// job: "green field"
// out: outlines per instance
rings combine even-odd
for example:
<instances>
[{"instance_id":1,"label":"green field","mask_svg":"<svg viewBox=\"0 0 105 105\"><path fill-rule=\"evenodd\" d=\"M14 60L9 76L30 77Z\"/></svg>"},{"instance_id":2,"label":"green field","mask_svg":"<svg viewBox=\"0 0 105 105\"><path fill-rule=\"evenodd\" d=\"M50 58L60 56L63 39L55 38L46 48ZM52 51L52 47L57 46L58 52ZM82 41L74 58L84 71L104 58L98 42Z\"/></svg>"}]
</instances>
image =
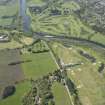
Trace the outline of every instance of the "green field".
<instances>
[{"instance_id":1,"label":"green field","mask_svg":"<svg viewBox=\"0 0 105 105\"><path fill-rule=\"evenodd\" d=\"M8 49L13 49L18 47L22 47L22 44L19 43L14 40L9 41L11 42L4 43L0 43L0 50L3 49L10 48Z\"/></svg>"},{"instance_id":2,"label":"green field","mask_svg":"<svg viewBox=\"0 0 105 105\"><path fill-rule=\"evenodd\" d=\"M68 48L63 46L62 44L58 43L53 43L51 44L53 49L55 53L56 55L57 53L57 55L60 59L60 61L61 59L64 64L71 64L69 63L73 64L81 62L85 62L86 59L85 59L79 55L75 48L74 47Z\"/></svg>"},{"instance_id":3,"label":"green field","mask_svg":"<svg viewBox=\"0 0 105 105\"><path fill-rule=\"evenodd\" d=\"M19 84L16 85L16 90L15 94L5 99L0 101L0 105L21 105L22 96L26 93L30 86L29 83L25 82L26 83L22 82L21 84L21 79L24 80L26 78L30 79L32 78L37 79L45 75L46 75L51 72L55 71L57 68L57 67L50 53L51 52L37 53L25 53L21 55L20 56L19 50L9 50L4 48L7 48L12 49L20 46L18 46L18 42L11 41L11 42L6 43L2 43L0 44L1 46L0 57L1 55L0 68L1 66L0 72L1 76L0 74L0 95L2 92L2 90L5 86L12 85L18 81ZM19 64L12 66L7 65L12 62L23 61L28 61L26 60L30 60L33 62L27 62L20 64ZM9 43L14 43L12 44L7 44ZM17 44L16 45L16 46L13 45Z\"/></svg>"},{"instance_id":4,"label":"green field","mask_svg":"<svg viewBox=\"0 0 105 105\"><path fill-rule=\"evenodd\" d=\"M16 93L15 91L14 95L11 96L4 100L2 100L0 101L0 105L22 105L21 102L22 104L22 100L23 96L27 93L27 90L28 92L31 86L32 85L28 82L24 82L22 83L18 83L20 84L16 85Z\"/></svg>"},{"instance_id":5,"label":"green field","mask_svg":"<svg viewBox=\"0 0 105 105\"><path fill-rule=\"evenodd\" d=\"M100 62L101 62L105 63L105 61L103 57L101 57L105 55L102 55L95 51L89 48L81 48L83 50L89 53L96 58L96 63L91 63L90 61L83 57L78 54L77 49L78 49L81 47L76 48L76 47L67 48L59 44L55 43L54 45L53 43L53 48L55 52L62 61L66 64L71 64L69 63L73 64L74 62L74 64L78 62L82 62L83 64L72 68L68 68L67 71L68 77L73 81L76 86L78 90L79 96L80 99L83 104L84 105L104 105L105 101L104 98L105 100L105 94L104 90L105 86L104 83L105 85L105 76L104 78L105 73L103 72L104 73L100 73L98 72L98 68L100 64Z\"/></svg>"},{"instance_id":6,"label":"green field","mask_svg":"<svg viewBox=\"0 0 105 105\"><path fill-rule=\"evenodd\" d=\"M21 65L20 64L18 65L13 65L13 66L8 64L11 64L9 63L20 61L21 59L20 55L18 50L0 50L0 88L2 88L9 85L14 84L17 80L17 82L23 80L24 79L24 75L22 69L21 70Z\"/></svg>"},{"instance_id":7,"label":"green field","mask_svg":"<svg viewBox=\"0 0 105 105\"><path fill-rule=\"evenodd\" d=\"M105 102L105 94L104 90L105 86L104 83L105 85L105 78L101 75L103 74L99 74L97 70L97 66L93 66L92 64L84 64L84 65L78 68L75 68L70 71L68 71L68 75L73 81L77 87L79 92L79 96L81 101L83 104L84 105L103 105Z\"/></svg>"},{"instance_id":8,"label":"green field","mask_svg":"<svg viewBox=\"0 0 105 105\"><path fill-rule=\"evenodd\" d=\"M64 86L58 83L54 83L52 89L54 96L55 104L58 105L72 105L70 101L70 99L66 89Z\"/></svg>"},{"instance_id":9,"label":"green field","mask_svg":"<svg viewBox=\"0 0 105 105\"><path fill-rule=\"evenodd\" d=\"M42 12L41 13L41 14L29 13L29 10L27 11L28 15L30 14L31 20L32 18L31 26L33 31L38 32L44 32L49 34L58 35L62 35L70 37L75 37L87 39L97 42L104 44L105 44L105 37L104 35L94 31L93 29L81 20L80 19L73 11L78 10L80 8L79 5L74 2L70 1L71 2L66 2L61 5L57 4L55 4L53 3L51 7L50 5L52 4L49 4L47 9ZM51 12L52 8L54 8L57 7L59 11L60 10L62 14L60 15L49 15ZM64 12L64 8L70 8L68 9L72 12L68 15L65 15ZM33 4L33 5L36 4L32 1L34 0L29 1L34 3ZM42 5L41 2L38 2L41 6ZM38 1L36 0L34 1L36 2ZM29 5L31 5L30 3Z\"/></svg>"},{"instance_id":10,"label":"green field","mask_svg":"<svg viewBox=\"0 0 105 105\"><path fill-rule=\"evenodd\" d=\"M46 73L52 72L57 69L57 67L51 56L49 52L45 53L41 53L35 54L26 54L22 55L22 59L25 60L32 60L32 62L22 64L23 70L26 77L27 78L35 78L35 79L42 76L48 74Z\"/></svg>"},{"instance_id":11,"label":"green field","mask_svg":"<svg viewBox=\"0 0 105 105\"><path fill-rule=\"evenodd\" d=\"M45 86L47 82L50 83L50 81L43 82L44 78L50 79L47 74L52 73L58 69L56 63L53 58L49 49L46 45L46 42L41 39L37 39L33 36L35 32L47 33L47 36L51 34L57 36L61 36L61 35L69 37L74 37L79 39L84 39L100 43L105 45L105 35L102 34L92 29L92 27L85 23L81 19L78 14L76 14L81 7L73 1L66 0L50 0L48 3L48 0L26 0L27 4L27 8L26 13L31 18L30 28L32 32L29 36L33 37L28 37L24 36L29 33L18 32L20 30L5 30L4 28L0 30L1 35L6 34L11 37L11 41L6 43L0 43L0 99L4 88L9 85L16 85L16 92L11 96L3 100L0 100L0 105L22 105L22 99L27 92L33 88L28 80L32 79L37 80L43 79L42 82L37 82L39 83L37 87L41 92L50 95L43 89L48 90L46 86ZM65 75L65 80L70 79L76 87L78 93L76 94L79 98L82 105L105 105L105 67L101 73L99 71L99 67L103 64L105 65L105 50L103 47L101 51L92 49L94 46L90 47L86 46L79 46L69 45L72 47L66 47L66 41L65 46L57 42L53 42L49 40L49 44L54 52L60 60L59 60L62 65L62 67L66 65L71 65L64 68L67 73L68 79ZM0 26L18 25L19 28L22 32L20 25L21 21L19 17L19 0L13 0L7 1L7 4L1 5L2 0L0 3ZM68 92L64 85L60 83L54 82L50 85L52 86L51 90L54 96L55 105L72 105ZM34 6L40 9L41 13L36 10L37 12L30 11L29 6ZM89 54L88 57L80 55L79 51L83 51L85 53ZM93 62L88 59L89 55L97 60ZM52 12L58 10L61 14L53 14ZM8 65L15 62L23 62L15 65ZM43 99L37 91L39 99ZM76 100L74 100L75 96L70 93L73 97L73 101L76 102ZM21 50L17 50L16 48L22 48ZM32 96L33 99L38 97ZM55 81L56 76L50 76L54 77ZM70 66L76 64L76 66ZM71 86L70 88L75 88ZM62 72L61 76L64 73ZM58 78L63 78L58 75L60 77ZM72 91L74 90L70 90L70 92Z\"/></svg>"},{"instance_id":12,"label":"green field","mask_svg":"<svg viewBox=\"0 0 105 105\"><path fill-rule=\"evenodd\" d=\"M28 5L39 4L43 3L43 1L41 0L26 0Z\"/></svg>"},{"instance_id":13,"label":"green field","mask_svg":"<svg viewBox=\"0 0 105 105\"><path fill-rule=\"evenodd\" d=\"M19 5L18 0L16 0L12 2L10 0L11 3L6 4L4 5L0 5L0 26L11 25L13 18L14 17L2 18L4 16L13 16L17 14L19 9Z\"/></svg>"}]
</instances>

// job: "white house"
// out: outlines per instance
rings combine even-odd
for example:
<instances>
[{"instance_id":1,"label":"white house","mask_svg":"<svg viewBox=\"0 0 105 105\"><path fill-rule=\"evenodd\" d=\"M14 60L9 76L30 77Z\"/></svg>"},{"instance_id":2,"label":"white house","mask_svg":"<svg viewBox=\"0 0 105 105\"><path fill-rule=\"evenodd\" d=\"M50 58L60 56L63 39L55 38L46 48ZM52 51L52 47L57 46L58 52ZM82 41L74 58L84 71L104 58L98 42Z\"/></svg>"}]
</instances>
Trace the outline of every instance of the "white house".
<instances>
[{"instance_id":1,"label":"white house","mask_svg":"<svg viewBox=\"0 0 105 105\"><path fill-rule=\"evenodd\" d=\"M9 41L9 39L8 35L1 35L0 38L0 42L5 42Z\"/></svg>"}]
</instances>

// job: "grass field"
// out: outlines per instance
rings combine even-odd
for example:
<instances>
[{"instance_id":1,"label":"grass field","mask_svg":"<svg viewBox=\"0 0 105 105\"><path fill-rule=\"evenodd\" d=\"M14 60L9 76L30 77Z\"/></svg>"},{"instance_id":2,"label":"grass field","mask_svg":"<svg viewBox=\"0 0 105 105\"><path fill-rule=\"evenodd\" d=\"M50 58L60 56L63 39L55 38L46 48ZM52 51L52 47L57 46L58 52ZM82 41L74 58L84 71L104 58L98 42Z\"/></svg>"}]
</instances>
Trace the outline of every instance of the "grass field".
<instances>
[{"instance_id":1,"label":"grass field","mask_svg":"<svg viewBox=\"0 0 105 105\"><path fill-rule=\"evenodd\" d=\"M53 48L57 55L61 58L63 62L67 64L70 63L75 63L79 61L80 61L84 64L71 68L68 68L67 71L68 76L74 83L77 87L79 94L80 99L83 104L84 105L104 105L105 103L105 94L104 90L105 86L105 80L104 73L102 73L102 74L98 72L98 68L100 64L100 62L101 62L105 63L105 61L103 57L101 56L104 56L100 54L89 48L81 48L83 50L86 52L90 53L90 54L96 58L96 63L92 63L78 54L77 49L78 49L81 47L75 48L77 47L66 48L64 47L60 44L55 43L53 46Z\"/></svg>"},{"instance_id":2,"label":"grass field","mask_svg":"<svg viewBox=\"0 0 105 105\"><path fill-rule=\"evenodd\" d=\"M76 9L78 10L80 8L79 5L74 2L73 2L69 1L71 2L66 2L61 5L60 4L59 10L63 11L61 15L48 15L51 13L50 9L51 9L49 5L47 9L46 9L44 13L43 12L40 14L34 14L34 13L30 15L32 20L31 25L31 26L33 30L33 31L38 32L36 31L41 32L43 32L56 35L62 35L70 37L76 37L92 40L96 42L98 42L104 44L105 44L105 36L97 32L97 33L90 27L81 20L79 18L76 14L72 12L68 15L64 15L63 12L64 11L63 8L68 8L72 11ZM34 0L29 1L34 3L33 4L33 5L36 4L32 1ZM52 5L52 7L58 6L56 5ZM39 4L42 4L39 2L38 0ZM37 0L34 1L37 2ZM31 5L30 3L29 5ZM29 11L28 12L29 14Z\"/></svg>"},{"instance_id":3,"label":"grass field","mask_svg":"<svg viewBox=\"0 0 105 105\"><path fill-rule=\"evenodd\" d=\"M62 85L58 83L54 83L54 84L52 88L52 89L54 96L55 104L58 105L71 105L71 104L68 93L67 94L66 88Z\"/></svg>"},{"instance_id":4,"label":"grass field","mask_svg":"<svg viewBox=\"0 0 105 105\"><path fill-rule=\"evenodd\" d=\"M96 34L95 33L91 39L92 40L96 42L97 42L101 43L105 45L105 35L103 35L99 33Z\"/></svg>"},{"instance_id":5,"label":"grass field","mask_svg":"<svg viewBox=\"0 0 105 105\"><path fill-rule=\"evenodd\" d=\"M52 72L57 69L57 67L51 56L49 52L45 53L41 53L35 54L26 54L22 55L22 59L25 60L32 60L32 62L22 64L23 70L26 77L27 78L35 78L35 79L42 76L48 74L46 73Z\"/></svg>"},{"instance_id":6,"label":"grass field","mask_svg":"<svg viewBox=\"0 0 105 105\"><path fill-rule=\"evenodd\" d=\"M42 0L26 0L28 5L39 4L43 3Z\"/></svg>"},{"instance_id":7,"label":"grass field","mask_svg":"<svg viewBox=\"0 0 105 105\"><path fill-rule=\"evenodd\" d=\"M5 47L9 48L13 48L16 43L14 41L13 47L12 45L8 45L8 43L2 43L0 44L4 46L1 46L2 51L1 49L0 54L0 72L0 93L2 93L2 88L3 90L4 86L8 86L9 84L13 84L18 81L23 80L25 78L31 79L32 78L37 79L43 76L48 74L48 73L52 72L57 69L57 67L49 52L41 53L34 53L36 54L30 53L20 55L19 51L17 50L12 50L4 49ZM0 101L0 105L21 105L21 101L22 97L23 96L26 91L27 93L27 91L29 87L29 83L23 82L22 84L20 81L18 85L16 85L16 93L8 98ZM7 65L12 62L22 61L26 61L28 60L32 60L32 62L27 62L20 64L12 66ZM30 44L31 42L33 42L28 39L24 40L24 41L28 40ZM9 43L11 43L10 41Z\"/></svg>"},{"instance_id":8,"label":"grass field","mask_svg":"<svg viewBox=\"0 0 105 105\"><path fill-rule=\"evenodd\" d=\"M13 50L8 50L10 51L6 50L0 50L0 88L1 88L10 84L13 84L17 81L23 80L24 79L24 75L21 68L21 65L15 65L13 66L7 65L12 62L16 62L21 60L21 58L19 54L19 51Z\"/></svg>"},{"instance_id":9,"label":"grass field","mask_svg":"<svg viewBox=\"0 0 105 105\"><path fill-rule=\"evenodd\" d=\"M78 53L74 47L69 48L65 47L59 43L54 43L53 42L52 47L54 51L64 64L73 64L81 62L85 62L86 59L85 59L78 54Z\"/></svg>"},{"instance_id":10,"label":"grass field","mask_svg":"<svg viewBox=\"0 0 105 105\"><path fill-rule=\"evenodd\" d=\"M0 105L22 105L22 98L27 92L27 90L28 92L31 86L32 85L28 82L24 82L22 83L18 83L20 84L16 85L16 93L15 91L14 95L11 96L4 100L2 100L0 101Z\"/></svg>"},{"instance_id":11,"label":"grass field","mask_svg":"<svg viewBox=\"0 0 105 105\"><path fill-rule=\"evenodd\" d=\"M78 91L79 98L83 105L105 105L105 73L99 73L98 71L99 65L100 67L101 62L105 64L105 54L100 53L95 51L90 48L77 46L73 46L69 48L67 48L61 44L59 43L51 42L52 48L55 53L60 59L64 64L71 64L82 63L82 64L75 67L70 68L66 69L67 71L68 78L70 78L76 86ZM21 46L23 45L17 42L12 39L11 42L5 43L0 43L0 94L3 92L1 92L3 87L18 81L25 79L24 78L29 79L34 78L32 79L37 79L51 72L54 72L57 68L57 66L52 57L50 53L51 52L37 53L28 52L21 55L20 56L19 51L15 50L9 50L5 48L7 48L11 49L19 47L23 47ZM72 11L70 15L65 15L64 12L63 8L70 8L70 10L75 11L75 9L79 9L80 8L76 3L72 2L67 2L62 5L63 6L56 4L52 5L50 4L44 13L38 14L30 14L29 11L27 12L31 17L32 22L31 25L32 30L36 32L43 32L55 35L64 35L70 37L75 37L87 39L104 44L105 44L105 36L99 33L97 33L90 27L81 21ZM25 82L17 84L16 87L16 91L14 95L9 97L8 98L4 100L0 100L0 105L21 105L22 98L27 91L28 91L30 87L30 83L25 81ZM14 18L8 17L10 18L1 18L4 16L13 16L17 14L19 9L18 0L14 1L14 2L10 4L6 5L0 5L0 26L10 25L12 23L13 19ZM65 87L62 85L58 83L54 83L52 87L52 91L54 95L55 104L58 105L72 105L70 101L69 96ZM89 60L82 56L76 51L78 50L82 50L90 54L97 59L95 63L90 62ZM36 5L40 6L44 4L45 3L40 0L27 0L27 5L29 6ZM51 8L55 8L55 7L62 11L62 15L56 15L54 16L50 15L51 11L50 10ZM20 38L23 43L28 45L32 43L34 39L26 37ZM26 62L18 65L12 66L7 65L12 62L22 61L20 60L24 61L31 60L31 62ZM37 48L35 46L35 50L38 49L39 52L40 50L40 44L41 46L40 42L37 47ZM39 50L38 48L39 45Z\"/></svg>"},{"instance_id":12,"label":"grass field","mask_svg":"<svg viewBox=\"0 0 105 105\"><path fill-rule=\"evenodd\" d=\"M103 51L102 53L99 49L99 52L97 49L97 51L87 46L83 47L85 46L77 46L73 49L77 49L75 50L79 49L88 53L89 54L90 54L94 57L96 58L96 63L98 64L100 62L105 62L105 56Z\"/></svg>"},{"instance_id":13,"label":"grass field","mask_svg":"<svg viewBox=\"0 0 105 105\"><path fill-rule=\"evenodd\" d=\"M10 48L8 49L13 49L18 47L22 47L22 44L19 43L14 40L9 41L11 42L4 43L0 43L0 50L3 49Z\"/></svg>"},{"instance_id":14,"label":"grass field","mask_svg":"<svg viewBox=\"0 0 105 105\"><path fill-rule=\"evenodd\" d=\"M1 17L4 16L12 16L16 15L17 11L18 13L19 5L18 0L13 1L15 2L8 3L8 6L7 4L5 5L0 5L0 26L11 25L13 18L12 17L6 18L5 19Z\"/></svg>"},{"instance_id":15,"label":"grass field","mask_svg":"<svg viewBox=\"0 0 105 105\"><path fill-rule=\"evenodd\" d=\"M78 68L74 68L70 71L69 69L68 71L68 75L74 82L78 89L79 93L80 100L82 101L83 105L104 105L105 103L105 94L104 90L105 86L104 83L105 85L105 79L102 74L99 74L97 70L97 66L95 66L91 64L87 63L88 64L85 64Z\"/></svg>"}]
</instances>

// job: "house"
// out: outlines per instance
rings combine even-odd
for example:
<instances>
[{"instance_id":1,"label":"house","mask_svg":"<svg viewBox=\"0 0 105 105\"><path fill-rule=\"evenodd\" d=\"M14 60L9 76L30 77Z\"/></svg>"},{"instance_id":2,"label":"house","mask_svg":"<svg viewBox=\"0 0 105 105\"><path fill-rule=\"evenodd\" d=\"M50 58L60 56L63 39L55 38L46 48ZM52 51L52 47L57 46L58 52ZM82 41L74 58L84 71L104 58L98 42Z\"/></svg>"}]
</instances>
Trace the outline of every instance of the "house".
<instances>
[{"instance_id":1,"label":"house","mask_svg":"<svg viewBox=\"0 0 105 105\"><path fill-rule=\"evenodd\" d=\"M42 4L32 5L29 6L29 10L31 13L40 14L46 7L45 3Z\"/></svg>"},{"instance_id":2,"label":"house","mask_svg":"<svg viewBox=\"0 0 105 105\"><path fill-rule=\"evenodd\" d=\"M5 34L0 34L0 42L6 42L10 41L9 36Z\"/></svg>"},{"instance_id":3,"label":"house","mask_svg":"<svg viewBox=\"0 0 105 105\"><path fill-rule=\"evenodd\" d=\"M57 9L52 9L50 15L61 15L61 11Z\"/></svg>"},{"instance_id":4,"label":"house","mask_svg":"<svg viewBox=\"0 0 105 105\"><path fill-rule=\"evenodd\" d=\"M38 14L42 12L42 8L39 6L30 6L29 9L31 13L33 13Z\"/></svg>"}]
</instances>

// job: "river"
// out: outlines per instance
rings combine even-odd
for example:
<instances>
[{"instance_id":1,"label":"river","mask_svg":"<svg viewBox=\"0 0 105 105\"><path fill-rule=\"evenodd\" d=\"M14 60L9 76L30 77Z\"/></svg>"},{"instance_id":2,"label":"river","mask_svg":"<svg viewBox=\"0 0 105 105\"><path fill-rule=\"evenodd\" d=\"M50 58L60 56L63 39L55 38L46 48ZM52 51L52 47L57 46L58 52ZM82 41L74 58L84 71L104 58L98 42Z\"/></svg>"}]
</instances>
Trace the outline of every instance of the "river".
<instances>
[{"instance_id":1,"label":"river","mask_svg":"<svg viewBox=\"0 0 105 105\"><path fill-rule=\"evenodd\" d=\"M21 0L19 1L20 9L19 13L20 12L19 14L21 18L22 16L22 22L23 24L22 23L23 27L23 31L25 32L29 32L30 30L30 18L31 17L27 16L26 12L27 6L26 0Z\"/></svg>"}]
</instances>

